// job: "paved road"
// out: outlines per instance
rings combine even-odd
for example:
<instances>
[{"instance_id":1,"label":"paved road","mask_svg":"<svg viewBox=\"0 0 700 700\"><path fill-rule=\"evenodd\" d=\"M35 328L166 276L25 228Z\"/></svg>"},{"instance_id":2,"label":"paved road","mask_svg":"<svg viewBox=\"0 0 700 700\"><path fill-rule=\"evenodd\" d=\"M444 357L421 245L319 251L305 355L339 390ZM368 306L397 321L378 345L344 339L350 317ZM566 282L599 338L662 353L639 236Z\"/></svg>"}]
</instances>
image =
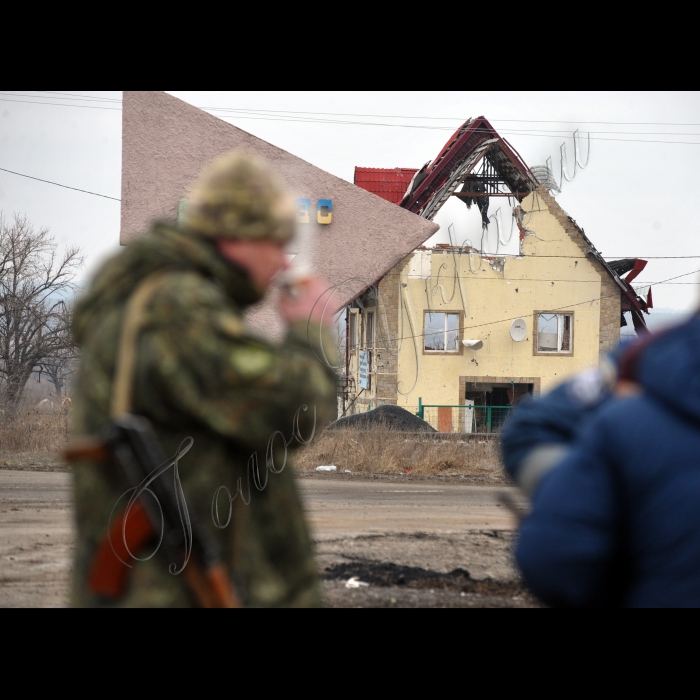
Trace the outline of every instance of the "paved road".
<instances>
[{"instance_id":1,"label":"paved road","mask_svg":"<svg viewBox=\"0 0 700 700\"><path fill-rule=\"evenodd\" d=\"M304 479L300 483L316 540L321 541L341 536L348 537L389 532L398 533L443 533L482 529L513 530L516 523L511 513L498 502L498 494L507 491L515 497L515 490L511 487L478 486L449 483L435 486L429 482L414 483L343 480L334 481L330 479Z\"/></svg>"},{"instance_id":2,"label":"paved road","mask_svg":"<svg viewBox=\"0 0 700 700\"><path fill-rule=\"evenodd\" d=\"M0 607L53 607L66 605L68 598L68 581L74 543L69 474L58 473L0 470Z\"/></svg>"},{"instance_id":3,"label":"paved road","mask_svg":"<svg viewBox=\"0 0 700 700\"><path fill-rule=\"evenodd\" d=\"M515 525L513 517L497 500L498 492L512 491L509 487L478 486L449 483L436 485L430 482L337 480L332 478L303 478L299 483L321 555L336 549L332 542L356 542L373 535L424 533L431 535L458 535L481 530L512 530ZM68 599L68 582L74 543L69 473L16 471L0 468L0 607L49 606L66 606Z\"/></svg>"}]
</instances>

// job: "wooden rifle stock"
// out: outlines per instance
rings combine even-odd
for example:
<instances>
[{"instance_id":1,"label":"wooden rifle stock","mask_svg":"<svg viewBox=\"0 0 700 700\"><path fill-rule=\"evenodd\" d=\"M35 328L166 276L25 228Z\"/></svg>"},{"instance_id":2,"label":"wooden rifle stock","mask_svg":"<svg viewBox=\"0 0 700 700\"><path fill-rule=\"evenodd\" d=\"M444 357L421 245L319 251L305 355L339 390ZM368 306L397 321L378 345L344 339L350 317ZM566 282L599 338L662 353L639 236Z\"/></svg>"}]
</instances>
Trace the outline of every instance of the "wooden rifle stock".
<instances>
[{"instance_id":1,"label":"wooden rifle stock","mask_svg":"<svg viewBox=\"0 0 700 700\"><path fill-rule=\"evenodd\" d=\"M198 562L190 560L182 573L188 586L198 603L199 607L224 609L229 608L241 608L242 606L231 586L225 567L221 563L203 571Z\"/></svg>"},{"instance_id":2,"label":"wooden rifle stock","mask_svg":"<svg viewBox=\"0 0 700 700\"><path fill-rule=\"evenodd\" d=\"M91 461L105 464L113 462L121 466L132 487L136 487L152 470L165 462L156 437L147 420L139 416L125 415L114 421L101 438L85 438L74 441L63 450L63 458L69 462ZM110 531L100 544L94 558L87 586L94 594L104 598L118 599L124 594L130 566L125 562L155 538L161 519L150 511L139 499L126 517L125 509L114 521ZM181 574L197 605L203 608L238 608L243 607L233 589L216 544L192 515L191 523L193 538L191 555ZM163 513L167 531L174 530L177 508L171 487L166 488L164 483L156 481L150 487L164 507ZM183 554L182 550L174 550L169 553L177 558Z\"/></svg>"},{"instance_id":3,"label":"wooden rifle stock","mask_svg":"<svg viewBox=\"0 0 700 700\"><path fill-rule=\"evenodd\" d=\"M85 438L70 443L64 450L62 454L64 460L70 463L82 461L95 461L105 463L109 461L110 457L109 449L106 443L100 439L90 438Z\"/></svg>"}]
</instances>

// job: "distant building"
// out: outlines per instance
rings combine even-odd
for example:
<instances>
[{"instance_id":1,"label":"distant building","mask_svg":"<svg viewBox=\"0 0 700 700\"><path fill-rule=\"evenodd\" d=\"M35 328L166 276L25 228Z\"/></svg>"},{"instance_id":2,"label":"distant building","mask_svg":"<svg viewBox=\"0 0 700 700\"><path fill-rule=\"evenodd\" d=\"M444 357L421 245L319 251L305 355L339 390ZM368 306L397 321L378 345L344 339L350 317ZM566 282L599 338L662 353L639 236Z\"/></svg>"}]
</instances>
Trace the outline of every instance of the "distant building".
<instances>
[{"instance_id":1,"label":"distant building","mask_svg":"<svg viewBox=\"0 0 700 700\"><path fill-rule=\"evenodd\" d=\"M519 255L485 255L473 247L444 245L415 250L347 306L346 377L343 408L348 415L388 402L417 412L421 403L423 416L441 431L494 431L523 393L539 394L578 370L598 364L600 355L617 346L627 311L637 332L645 332L644 316L652 298L642 299L629 284L647 262L633 259L606 263L577 223L566 214L510 146L483 117L464 123L433 162L420 169L355 168L355 184L429 220L450 197L456 196L478 207L485 221L489 198L508 197L515 205Z\"/></svg>"}]
</instances>

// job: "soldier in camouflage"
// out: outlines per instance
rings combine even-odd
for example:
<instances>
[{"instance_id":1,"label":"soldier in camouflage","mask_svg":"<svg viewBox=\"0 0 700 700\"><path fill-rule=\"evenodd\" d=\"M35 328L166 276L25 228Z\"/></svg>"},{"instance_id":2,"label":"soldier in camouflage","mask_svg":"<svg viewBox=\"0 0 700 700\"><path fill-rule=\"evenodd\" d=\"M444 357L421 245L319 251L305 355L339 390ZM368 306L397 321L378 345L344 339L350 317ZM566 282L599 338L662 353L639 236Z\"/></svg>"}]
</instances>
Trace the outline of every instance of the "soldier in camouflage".
<instances>
[{"instance_id":1,"label":"soldier in camouflage","mask_svg":"<svg viewBox=\"0 0 700 700\"><path fill-rule=\"evenodd\" d=\"M333 352L330 328L321 316L322 304L313 305L326 288L320 279L310 279L301 295L282 295L278 307L289 325L287 337L278 347L259 337L243 322L243 310L263 297L275 274L287 266L284 246L294 234L293 205L269 170L251 157L235 153L223 156L206 169L192 190L182 226L160 223L104 265L75 309L74 333L83 353L75 390L75 434L97 434L110 416L120 341L130 298L148 283L153 288L142 309L136 341L130 411L149 418L167 454L173 455L185 437L193 437L192 449L179 461L179 472L188 508L193 510L221 547L236 592L245 606L315 606L321 603L310 538L287 454L303 440L330 419L335 399L334 373L316 358ZM93 595L86 584L96 550L105 539L112 510L130 485L113 465L78 460L73 469L78 538L72 585L72 603L77 606L190 606L194 603L181 577L171 574L162 551L146 561L133 562L122 598L108 602ZM214 527L213 499L218 492L219 523Z\"/></svg>"}]
</instances>

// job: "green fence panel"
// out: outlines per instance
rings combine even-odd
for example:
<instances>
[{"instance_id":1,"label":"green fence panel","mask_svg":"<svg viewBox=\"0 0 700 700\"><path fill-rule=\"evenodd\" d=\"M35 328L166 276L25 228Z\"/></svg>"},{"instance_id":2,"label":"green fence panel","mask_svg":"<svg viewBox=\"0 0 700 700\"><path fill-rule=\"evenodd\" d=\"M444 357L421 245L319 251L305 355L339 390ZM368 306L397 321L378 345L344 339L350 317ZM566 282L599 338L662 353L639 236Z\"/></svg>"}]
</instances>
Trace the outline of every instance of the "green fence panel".
<instances>
[{"instance_id":1,"label":"green fence panel","mask_svg":"<svg viewBox=\"0 0 700 700\"><path fill-rule=\"evenodd\" d=\"M485 406L445 405L429 405L420 403L417 415L427 422L436 430L440 432L492 434L500 432L513 407L509 406Z\"/></svg>"}]
</instances>

